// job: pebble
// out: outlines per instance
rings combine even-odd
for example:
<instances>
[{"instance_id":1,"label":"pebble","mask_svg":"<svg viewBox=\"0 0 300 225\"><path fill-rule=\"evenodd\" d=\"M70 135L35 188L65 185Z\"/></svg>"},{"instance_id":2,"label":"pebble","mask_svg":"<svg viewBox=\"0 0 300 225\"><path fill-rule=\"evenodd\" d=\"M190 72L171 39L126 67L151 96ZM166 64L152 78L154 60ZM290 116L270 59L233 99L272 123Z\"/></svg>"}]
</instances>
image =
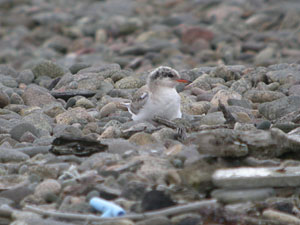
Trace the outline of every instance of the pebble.
<instances>
[{"instance_id":1,"label":"pebble","mask_svg":"<svg viewBox=\"0 0 300 225\"><path fill-rule=\"evenodd\" d=\"M17 79L18 83L22 83L28 85L32 83L35 77L32 71L28 69L21 71L18 76Z\"/></svg>"},{"instance_id":2,"label":"pebble","mask_svg":"<svg viewBox=\"0 0 300 225\"><path fill-rule=\"evenodd\" d=\"M8 95L4 92L0 90L0 108L4 108L6 106L10 103L10 99Z\"/></svg>"},{"instance_id":3,"label":"pebble","mask_svg":"<svg viewBox=\"0 0 300 225\"><path fill-rule=\"evenodd\" d=\"M200 154L209 154L214 156L225 157L242 157L247 155L249 150L247 145L239 141L236 137L236 133L228 129L220 130L222 129L217 129L211 131L209 130L200 132L190 136L185 140L185 144L193 144L197 146L197 149ZM219 147L219 143L227 147L221 148Z\"/></svg>"},{"instance_id":4,"label":"pebble","mask_svg":"<svg viewBox=\"0 0 300 225\"><path fill-rule=\"evenodd\" d=\"M46 195L54 194L58 194L61 188L61 184L56 181L57 180L51 179L46 179L37 186L36 187L34 193L37 197L40 197L45 199L48 196Z\"/></svg>"},{"instance_id":5,"label":"pebble","mask_svg":"<svg viewBox=\"0 0 300 225\"><path fill-rule=\"evenodd\" d=\"M209 110L211 108L211 104L210 103L205 101L200 101L202 102L192 102L185 107L187 108L184 112L188 114L195 115L199 115L206 114Z\"/></svg>"},{"instance_id":6,"label":"pebble","mask_svg":"<svg viewBox=\"0 0 300 225\"><path fill-rule=\"evenodd\" d=\"M219 105L219 101L226 106L227 104L228 106L228 100L231 99L236 99L241 100L242 98L242 96L238 93L234 91L228 90L221 90L217 92L212 99L211 102L212 105L217 107Z\"/></svg>"},{"instance_id":7,"label":"pebble","mask_svg":"<svg viewBox=\"0 0 300 225\"><path fill-rule=\"evenodd\" d=\"M28 160L30 157L27 155L23 153L13 149L10 149L0 148L0 160L2 163L15 162L22 162Z\"/></svg>"},{"instance_id":8,"label":"pebble","mask_svg":"<svg viewBox=\"0 0 300 225\"><path fill-rule=\"evenodd\" d=\"M141 80L135 77L131 76L127 77L126 77L116 82L115 87L115 88L122 89L126 89L139 88L143 86L144 84Z\"/></svg>"},{"instance_id":9,"label":"pebble","mask_svg":"<svg viewBox=\"0 0 300 225\"><path fill-rule=\"evenodd\" d=\"M11 129L9 133L10 133L11 137L16 140L20 140L24 133L29 132L36 136L39 136L39 133L37 129L34 125L30 123L25 123L23 122L18 124Z\"/></svg>"},{"instance_id":10,"label":"pebble","mask_svg":"<svg viewBox=\"0 0 300 225\"><path fill-rule=\"evenodd\" d=\"M69 109L65 112L58 114L55 118L57 124L62 124L71 125L79 122L81 124L86 124L89 122L93 122L94 120L95 119L91 116L89 114L84 108L80 107L75 107L77 108L73 108Z\"/></svg>"},{"instance_id":11,"label":"pebble","mask_svg":"<svg viewBox=\"0 0 300 225\"><path fill-rule=\"evenodd\" d=\"M202 125L217 125L224 124L226 121L222 112L212 112L214 113L209 113L203 117L201 118L200 123Z\"/></svg>"},{"instance_id":12,"label":"pebble","mask_svg":"<svg viewBox=\"0 0 300 225\"><path fill-rule=\"evenodd\" d=\"M62 76L65 72L63 68L56 64L51 61L45 61L38 63L32 70L32 71L35 77L46 76L50 76L48 77L54 78Z\"/></svg>"},{"instance_id":13,"label":"pebble","mask_svg":"<svg viewBox=\"0 0 300 225\"><path fill-rule=\"evenodd\" d=\"M285 97L286 96L282 93L273 91L264 91L252 90L248 90L244 95L244 97L251 101L255 103L260 102L258 103L269 102Z\"/></svg>"},{"instance_id":14,"label":"pebble","mask_svg":"<svg viewBox=\"0 0 300 225\"><path fill-rule=\"evenodd\" d=\"M113 113L116 112L117 108L115 103L113 102L111 102L107 104L100 109L100 117L102 118L108 116Z\"/></svg>"},{"instance_id":15,"label":"pebble","mask_svg":"<svg viewBox=\"0 0 300 225\"><path fill-rule=\"evenodd\" d=\"M161 217L156 217L147 219L136 223L136 225L150 225L154 224L159 225L168 225L172 222L166 217L160 216Z\"/></svg>"},{"instance_id":16,"label":"pebble","mask_svg":"<svg viewBox=\"0 0 300 225\"><path fill-rule=\"evenodd\" d=\"M51 103L56 102L56 100L49 92L49 91L42 87L32 84L25 89L23 94L22 97L24 101L25 105L32 106L37 106L42 107L46 104L50 104Z\"/></svg>"},{"instance_id":17,"label":"pebble","mask_svg":"<svg viewBox=\"0 0 300 225\"><path fill-rule=\"evenodd\" d=\"M147 133L141 132L139 133L137 133L133 135L129 138L129 142L136 144L140 146L152 144L156 143L157 141L152 135Z\"/></svg>"},{"instance_id":18,"label":"pebble","mask_svg":"<svg viewBox=\"0 0 300 225\"><path fill-rule=\"evenodd\" d=\"M79 99L78 99L75 104L75 107L81 107L87 109L94 108L94 106L93 102L88 99L84 97L83 97Z\"/></svg>"}]
</instances>

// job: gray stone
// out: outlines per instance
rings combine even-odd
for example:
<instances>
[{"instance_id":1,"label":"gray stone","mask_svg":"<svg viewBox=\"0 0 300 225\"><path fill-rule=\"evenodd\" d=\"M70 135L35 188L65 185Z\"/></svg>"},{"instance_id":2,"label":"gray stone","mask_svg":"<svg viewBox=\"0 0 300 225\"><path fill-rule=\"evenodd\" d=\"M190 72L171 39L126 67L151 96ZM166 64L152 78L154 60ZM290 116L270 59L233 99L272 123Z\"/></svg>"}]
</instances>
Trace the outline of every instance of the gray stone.
<instances>
[{"instance_id":1,"label":"gray stone","mask_svg":"<svg viewBox=\"0 0 300 225\"><path fill-rule=\"evenodd\" d=\"M30 124L31 124L36 128L40 130L42 130L46 131L50 134L52 131L52 127L53 119L48 116L40 111L35 111L27 115L23 118L23 122L24 121Z\"/></svg>"},{"instance_id":2,"label":"gray stone","mask_svg":"<svg viewBox=\"0 0 300 225\"><path fill-rule=\"evenodd\" d=\"M2 191L0 194L0 197L4 197L13 200L15 204L19 204L22 200L23 199L27 196L33 193L33 188L26 184L22 184L21 186L10 188L12 189Z\"/></svg>"},{"instance_id":3,"label":"gray stone","mask_svg":"<svg viewBox=\"0 0 300 225\"><path fill-rule=\"evenodd\" d=\"M285 115L294 111L298 110L300 106L300 96L291 96L287 97L281 98L271 102L264 103L259 106L259 112L268 119L271 120L277 119Z\"/></svg>"},{"instance_id":4,"label":"gray stone","mask_svg":"<svg viewBox=\"0 0 300 225\"><path fill-rule=\"evenodd\" d=\"M242 157L248 155L248 146L238 140L237 135L238 133L232 130L228 129L218 129L210 131L211 130L199 132L195 134L189 136L185 141L186 144L192 144L197 146L197 149L200 154L207 154L215 156L224 157ZM222 147L219 146L222 145Z\"/></svg>"},{"instance_id":5,"label":"gray stone","mask_svg":"<svg viewBox=\"0 0 300 225\"><path fill-rule=\"evenodd\" d=\"M87 109L94 108L95 106L93 102L86 98L84 97L82 97L78 99L75 104L75 107L82 107Z\"/></svg>"},{"instance_id":6,"label":"gray stone","mask_svg":"<svg viewBox=\"0 0 300 225\"><path fill-rule=\"evenodd\" d=\"M80 70L79 74L80 73L98 73L100 77L101 76L104 76L102 77L106 78L110 77L118 71L122 70L121 69L120 65L119 65L115 63L113 64L107 64L98 66L94 66L88 67L84 69Z\"/></svg>"},{"instance_id":7,"label":"gray stone","mask_svg":"<svg viewBox=\"0 0 300 225\"><path fill-rule=\"evenodd\" d=\"M169 139L175 139L175 138L177 134L178 133L174 130L170 128L165 127L165 128L160 129L160 130L153 133L152 136L153 137L157 140L161 141L162 142L163 142Z\"/></svg>"},{"instance_id":8,"label":"gray stone","mask_svg":"<svg viewBox=\"0 0 300 225\"><path fill-rule=\"evenodd\" d=\"M298 84L299 85L294 85L289 88L289 96L294 95L300 95L300 85Z\"/></svg>"},{"instance_id":9,"label":"gray stone","mask_svg":"<svg viewBox=\"0 0 300 225\"><path fill-rule=\"evenodd\" d=\"M16 78L18 76L18 72L15 69L8 65L2 64L0 66L0 74L7 75L5 76L10 76L14 78Z\"/></svg>"},{"instance_id":10,"label":"gray stone","mask_svg":"<svg viewBox=\"0 0 300 225\"><path fill-rule=\"evenodd\" d=\"M212 112L214 113L209 113L201 118L200 123L202 125L217 125L224 124L226 121L222 112Z\"/></svg>"},{"instance_id":11,"label":"gray stone","mask_svg":"<svg viewBox=\"0 0 300 225\"><path fill-rule=\"evenodd\" d=\"M23 134L27 132L28 131L35 135L35 136L39 136L39 133L36 127L30 123L26 123L22 122L23 123L19 123L12 128L9 132L12 138L19 141Z\"/></svg>"},{"instance_id":12,"label":"gray stone","mask_svg":"<svg viewBox=\"0 0 300 225\"><path fill-rule=\"evenodd\" d=\"M250 90L245 93L244 92L244 97L250 100L255 103L256 103L270 102L284 97L287 96L280 92L270 91L264 91L254 90Z\"/></svg>"},{"instance_id":13,"label":"gray stone","mask_svg":"<svg viewBox=\"0 0 300 225\"><path fill-rule=\"evenodd\" d=\"M18 87L18 85L17 81L13 78L9 76L6 76L2 74L0 74L0 83L7 87L14 88Z\"/></svg>"},{"instance_id":14,"label":"gray stone","mask_svg":"<svg viewBox=\"0 0 300 225\"><path fill-rule=\"evenodd\" d=\"M241 99L242 100L236 99L228 99L228 101L227 101L229 106L238 106L249 109L252 109L252 106L250 101L249 100Z\"/></svg>"},{"instance_id":15,"label":"gray stone","mask_svg":"<svg viewBox=\"0 0 300 225\"><path fill-rule=\"evenodd\" d=\"M116 88L122 89L126 89L139 88L143 86L144 84L139 78L132 76L128 76L130 77L126 77L116 82L115 87Z\"/></svg>"},{"instance_id":16,"label":"gray stone","mask_svg":"<svg viewBox=\"0 0 300 225\"><path fill-rule=\"evenodd\" d=\"M226 81L234 80L238 80L240 78L240 74L230 70L229 68L223 65L222 66L218 66L215 70L211 71L210 76L214 77L218 77L221 78Z\"/></svg>"},{"instance_id":17,"label":"gray stone","mask_svg":"<svg viewBox=\"0 0 300 225\"><path fill-rule=\"evenodd\" d=\"M32 143L38 138L32 134L32 133L28 131L24 133L21 137L19 141L21 142L25 142Z\"/></svg>"},{"instance_id":18,"label":"gray stone","mask_svg":"<svg viewBox=\"0 0 300 225\"><path fill-rule=\"evenodd\" d=\"M24 105L24 102L20 95L14 92L15 93L12 93L11 97L10 95L10 100L11 104L15 104Z\"/></svg>"},{"instance_id":19,"label":"gray stone","mask_svg":"<svg viewBox=\"0 0 300 225\"><path fill-rule=\"evenodd\" d=\"M23 83L28 85L28 84L32 83L34 79L34 75L32 71L28 69L21 71L18 77L17 78L18 83Z\"/></svg>"},{"instance_id":20,"label":"gray stone","mask_svg":"<svg viewBox=\"0 0 300 225\"><path fill-rule=\"evenodd\" d=\"M139 29L143 26L143 21L136 17L128 18L127 18L120 16L115 16L113 17L112 18L110 22L109 20L110 27L114 29L112 29L114 35L116 36L123 35L127 35L132 33Z\"/></svg>"},{"instance_id":21,"label":"gray stone","mask_svg":"<svg viewBox=\"0 0 300 225\"><path fill-rule=\"evenodd\" d=\"M287 167L283 168L283 173L281 167L264 167L258 168L246 167L241 168L227 169L222 169L218 170L213 174L212 178L215 185L219 187L226 188L248 188L271 187L296 187L300 185L300 167Z\"/></svg>"},{"instance_id":22,"label":"gray stone","mask_svg":"<svg viewBox=\"0 0 300 225\"><path fill-rule=\"evenodd\" d=\"M76 74L77 73L81 70L87 68L91 66L90 64L82 63L76 63L72 65L69 69L72 74Z\"/></svg>"},{"instance_id":23,"label":"gray stone","mask_svg":"<svg viewBox=\"0 0 300 225\"><path fill-rule=\"evenodd\" d=\"M171 218L172 224L176 225L180 225L183 224L183 225L187 224L191 224L198 225L203 224L203 221L202 216L196 213L182 213L184 214L176 215Z\"/></svg>"},{"instance_id":24,"label":"gray stone","mask_svg":"<svg viewBox=\"0 0 300 225\"><path fill-rule=\"evenodd\" d=\"M242 94L248 90L250 90L252 88L252 84L250 79L240 78L242 79L240 79L236 81L231 85L231 89L236 92L240 94Z\"/></svg>"},{"instance_id":25,"label":"gray stone","mask_svg":"<svg viewBox=\"0 0 300 225\"><path fill-rule=\"evenodd\" d=\"M15 225L23 225L27 224L34 225L72 225L73 223L62 222L55 220L51 219L39 218L34 218L33 215L31 215L24 219L16 220L12 223ZM34 214L35 216L37 215L35 214Z\"/></svg>"},{"instance_id":26,"label":"gray stone","mask_svg":"<svg viewBox=\"0 0 300 225\"><path fill-rule=\"evenodd\" d=\"M268 47L262 50L256 55L254 60L255 64L255 65L262 66L269 65L273 62L270 60L272 60L274 56L276 51L274 47Z\"/></svg>"},{"instance_id":27,"label":"gray stone","mask_svg":"<svg viewBox=\"0 0 300 225\"><path fill-rule=\"evenodd\" d=\"M41 12L34 14L32 18L35 23L42 25L46 25L63 24L67 24L73 22L73 18L71 14L60 12Z\"/></svg>"},{"instance_id":28,"label":"gray stone","mask_svg":"<svg viewBox=\"0 0 300 225\"><path fill-rule=\"evenodd\" d=\"M64 75L65 71L62 67L56 64L51 61L43 61L39 63L32 69L32 71L35 77L46 76L53 78L60 77Z\"/></svg>"},{"instance_id":29,"label":"gray stone","mask_svg":"<svg viewBox=\"0 0 300 225\"><path fill-rule=\"evenodd\" d=\"M62 89L69 90L76 89L91 90L101 91L102 95L107 93L113 89L113 85L109 82L103 79L105 78L100 74L102 73L90 72L85 72L85 68L78 73L74 75L68 73L63 76L56 86L55 89ZM86 69L90 69L94 67L90 67Z\"/></svg>"},{"instance_id":30,"label":"gray stone","mask_svg":"<svg viewBox=\"0 0 300 225\"><path fill-rule=\"evenodd\" d=\"M299 82L300 80L300 72L298 68L290 66L290 67L284 69L280 69L274 68L274 71L270 71L266 73L267 78L272 82L277 82L281 84L287 84L285 83L295 84Z\"/></svg>"},{"instance_id":31,"label":"gray stone","mask_svg":"<svg viewBox=\"0 0 300 225\"><path fill-rule=\"evenodd\" d=\"M50 38L46 41L44 42L43 47L48 48L50 48L56 51L64 54L66 53L68 49L71 44L71 40L68 38L63 36L57 35L54 36Z\"/></svg>"},{"instance_id":32,"label":"gray stone","mask_svg":"<svg viewBox=\"0 0 300 225\"><path fill-rule=\"evenodd\" d=\"M217 199L222 202L227 203L245 202L250 201L260 201L275 195L276 193L274 189L272 188L262 188L260 189L220 189L214 190L211 194L211 196Z\"/></svg>"},{"instance_id":33,"label":"gray stone","mask_svg":"<svg viewBox=\"0 0 300 225\"><path fill-rule=\"evenodd\" d=\"M20 162L28 160L30 157L27 155L23 153L13 149L0 148L0 161L1 163L16 162Z\"/></svg>"},{"instance_id":34,"label":"gray stone","mask_svg":"<svg viewBox=\"0 0 300 225\"><path fill-rule=\"evenodd\" d=\"M52 118L55 118L57 115L62 113L66 111L65 109L60 102L54 102L46 105L42 108L42 112Z\"/></svg>"},{"instance_id":35,"label":"gray stone","mask_svg":"<svg viewBox=\"0 0 300 225\"><path fill-rule=\"evenodd\" d=\"M171 223L171 222L167 217L159 216L160 217L155 217L144 220L141 221L136 223L136 225L154 225L152 224L159 225L170 225Z\"/></svg>"}]
</instances>

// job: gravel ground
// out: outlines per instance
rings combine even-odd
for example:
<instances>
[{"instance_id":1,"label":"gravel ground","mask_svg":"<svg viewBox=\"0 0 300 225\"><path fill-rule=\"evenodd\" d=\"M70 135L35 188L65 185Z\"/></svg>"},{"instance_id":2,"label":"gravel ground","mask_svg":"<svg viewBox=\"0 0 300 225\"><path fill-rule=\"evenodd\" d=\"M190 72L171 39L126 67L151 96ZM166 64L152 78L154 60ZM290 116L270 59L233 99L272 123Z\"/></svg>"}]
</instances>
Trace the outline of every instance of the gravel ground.
<instances>
[{"instance_id":1,"label":"gravel ground","mask_svg":"<svg viewBox=\"0 0 300 225\"><path fill-rule=\"evenodd\" d=\"M223 0L104 0L100 1L52 0L0 0L0 224L27 225L69 225L73 224L126 225L269 224L300 224L300 153L300 3L296 0L281 1L277 0ZM144 86L149 72L162 64L177 69L183 78L192 81L187 85L178 85L177 90L181 97L182 118L171 121L141 122L134 122L123 103L131 100L135 92ZM128 213L124 218L105 220L88 204L92 197L100 197L120 206ZM44 214L53 211L64 213L60 216Z\"/></svg>"}]
</instances>

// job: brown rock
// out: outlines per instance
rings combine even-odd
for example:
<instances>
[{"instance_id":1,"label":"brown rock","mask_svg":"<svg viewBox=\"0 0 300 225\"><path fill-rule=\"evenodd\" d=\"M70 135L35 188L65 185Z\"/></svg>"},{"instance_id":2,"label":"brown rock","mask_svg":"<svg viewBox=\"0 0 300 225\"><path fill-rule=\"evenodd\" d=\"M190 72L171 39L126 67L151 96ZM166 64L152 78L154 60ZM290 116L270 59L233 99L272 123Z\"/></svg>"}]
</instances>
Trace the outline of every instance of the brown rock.
<instances>
[{"instance_id":1,"label":"brown rock","mask_svg":"<svg viewBox=\"0 0 300 225\"><path fill-rule=\"evenodd\" d=\"M133 135L129 138L129 141L132 143L134 143L138 145L146 145L153 144L157 142L155 138L150 134L142 132L138 133L137 133Z\"/></svg>"},{"instance_id":2,"label":"brown rock","mask_svg":"<svg viewBox=\"0 0 300 225\"><path fill-rule=\"evenodd\" d=\"M214 36L213 32L207 29L195 26L194 27L190 27L183 31L181 39L182 39L183 43L187 44L191 44L195 42L195 41L199 39L203 39L209 41L211 41L212 40Z\"/></svg>"},{"instance_id":3,"label":"brown rock","mask_svg":"<svg viewBox=\"0 0 300 225\"><path fill-rule=\"evenodd\" d=\"M203 101L201 102L193 102L189 104L187 110L184 111L188 114L195 115L199 115L206 114L209 110L211 108L211 104L209 102Z\"/></svg>"},{"instance_id":4,"label":"brown rock","mask_svg":"<svg viewBox=\"0 0 300 225\"><path fill-rule=\"evenodd\" d=\"M117 103L111 102L107 104L101 108L100 113L100 117L102 118L107 116L113 113L117 110L116 104Z\"/></svg>"},{"instance_id":5,"label":"brown rock","mask_svg":"<svg viewBox=\"0 0 300 225\"><path fill-rule=\"evenodd\" d=\"M239 112L235 113L235 118L237 122L244 123L251 123L252 120L251 119L247 113L243 112Z\"/></svg>"},{"instance_id":6,"label":"brown rock","mask_svg":"<svg viewBox=\"0 0 300 225\"><path fill-rule=\"evenodd\" d=\"M101 139L114 138L118 138L120 135L120 130L117 128L113 126L108 126L100 136L98 139L101 140Z\"/></svg>"},{"instance_id":7,"label":"brown rock","mask_svg":"<svg viewBox=\"0 0 300 225\"><path fill-rule=\"evenodd\" d=\"M86 110L86 109L79 107L75 107L77 108L72 108L65 112L60 114L55 117L57 124L62 124L71 125L75 123L88 122L93 122L94 120L94 119Z\"/></svg>"},{"instance_id":8,"label":"brown rock","mask_svg":"<svg viewBox=\"0 0 300 225\"><path fill-rule=\"evenodd\" d=\"M36 106L43 107L44 105L56 102L56 100L48 91L48 90L39 86L35 85L31 84L33 85L29 85L25 90L22 96L22 97L24 101L25 105L32 106Z\"/></svg>"},{"instance_id":9,"label":"brown rock","mask_svg":"<svg viewBox=\"0 0 300 225\"><path fill-rule=\"evenodd\" d=\"M286 96L283 93L275 91L266 91L252 90L248 90L244 95L244 97L250 100L255 103L257 103L270 102Z\"/></svg>"},{"instance_id":10,"label":"brown rock","mask_svg":"<svg viewBox=\"0 0 300 225\"><path fill-rule=\"evenodd\" d=\"M234 91L230 90L219 90L214 96L211 101L212 105L217 107L219 105L219 101L226 106L228 105L227 101L229 100L227 99L237 99L241 100L242 98L242 96L238 93Z\"/></svg>"},{"instance_id":11,"label":"brown rock","mask_svg":"<svg viewBox=\"0 0 300 225\"><path fill-rule=\"evenodd\" d=\"M36 187L35 192L34 194L39 197L45 198L44 197L48 194L58 194L61 189L61 185L56 180L52 179L46 179Z\"/></svg>"}]
</instances>

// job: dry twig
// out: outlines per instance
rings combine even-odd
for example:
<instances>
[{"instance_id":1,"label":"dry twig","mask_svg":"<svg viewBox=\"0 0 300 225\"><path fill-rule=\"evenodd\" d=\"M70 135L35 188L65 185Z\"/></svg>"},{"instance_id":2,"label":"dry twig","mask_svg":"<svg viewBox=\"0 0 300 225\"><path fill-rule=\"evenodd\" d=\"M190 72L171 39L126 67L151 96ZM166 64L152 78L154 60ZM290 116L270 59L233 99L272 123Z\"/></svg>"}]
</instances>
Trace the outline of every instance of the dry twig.
<instances>
[{"instance_id":1,"label":"dry twig","mask_svg":"<svg viewBox=\"0 0 300 225\"><path fill-rule=\"evenodd\" d=\"M119 217L108 218L104 218L97 216L89 214L90 215L82 214L64 213L60 212L50 211L43 210L36 207L30 206L25 206L25 210L31 211L35 213L40 214L44 216L48 216L65 219L72 220L98 221L115 220L129 219L132 220L136 221L159 216L167 216L172 215L205 209L205 208L218 207L218 202L214 199L212 200L207 200L191 203L184 205L172 207L165 209L160 210L141 214L129 214L125 216Z\"/></svg>"}]
</instances>

